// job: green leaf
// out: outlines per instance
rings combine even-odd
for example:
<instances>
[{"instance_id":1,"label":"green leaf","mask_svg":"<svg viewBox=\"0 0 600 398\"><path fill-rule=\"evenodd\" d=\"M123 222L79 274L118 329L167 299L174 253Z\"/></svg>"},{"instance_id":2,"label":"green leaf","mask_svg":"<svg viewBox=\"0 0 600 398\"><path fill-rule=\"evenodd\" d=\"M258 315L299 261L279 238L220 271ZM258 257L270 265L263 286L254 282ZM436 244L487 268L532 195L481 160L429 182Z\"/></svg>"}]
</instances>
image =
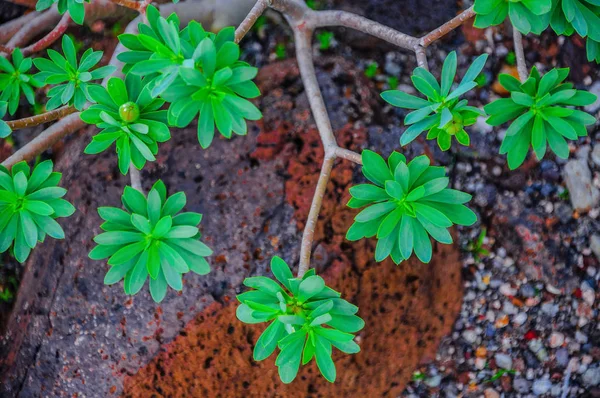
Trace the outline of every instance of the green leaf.
<instances>
[{"instance_id":1,"label":"green leaf","mask_svg":"<svg viewBox=\"0 0 600 398\"><path fill-rule=\"evenodd\" d=\"M299 286L299 291L298 298L302 303L319 293L324 289L325 285L324 280L320 277L315 275L307 278L302 281Z\"/></svg>"},{"instance_id":2,"label":"green leaf","mask_svg":"<svg viewBox=\"0 0 600 398\"><path fill-rule=\"evenodd\" d=\"M258 340L254 348L253 353L253 360L260 361L265 359L271 355L277 347L277 343L284 335L285 331L284 324L283 324L277 320L274 320L261 335Z\"/></svg>"},{"instance_id":3,"label":"green leaf","mask_svg":"<svg viewBox=\"0 0 600 398\"><path fill-rule=\"evenodd\" d=\"M285 261L279 257L274 256L271 261L271 270L276 279L284 286L290 290L291 290L289 280L293 278L293 275L289 267Z\"/></svg>"},{"instance_id":4,"label":"green leaf","mask_svg":"<svg viewBox=\"0 0 600 398\"><path fill-rule=\"evenodd\" d=\"M336 369L333 361L331 358L331 344L324 339L317 336L316 343L315 356L318 368L327 381L334 383L336 377Z\"/></svg>"},{"instance_id":5,"label":"green leaf","mask_svg":"<svg viewBox=\"0 0 600 398\"><path fill-rule=\"evenodd\" d=\"M372 151L368 150L364 150L362 153L363 173L367 179L371 181L380 186L384 186L385 181L393 179L390 171L386 163L380 155Z\"/></svg>"}]
</instances>

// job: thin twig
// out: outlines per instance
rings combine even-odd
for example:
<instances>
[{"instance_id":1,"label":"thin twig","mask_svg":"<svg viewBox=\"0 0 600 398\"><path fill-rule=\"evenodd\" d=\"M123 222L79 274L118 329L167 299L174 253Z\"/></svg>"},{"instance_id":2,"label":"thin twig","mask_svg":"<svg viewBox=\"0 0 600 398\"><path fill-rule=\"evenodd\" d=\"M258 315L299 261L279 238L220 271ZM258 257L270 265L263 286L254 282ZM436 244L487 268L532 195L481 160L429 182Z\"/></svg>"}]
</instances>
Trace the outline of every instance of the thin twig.
<instances>
[{"instance_id":1,"label":"thin twig","mask_svg":"<svg viewBox=\"0 0 600 398\"><path fill-rule=\"evenodd\" d=\"M23 160L29 161L35 158L35 157L49 148L62 138L78 130L87 124L81 120L79 112L69 115L55 123L4 161L1 164L7 168L11 168L15 164Z\"/></svg>"},{"instance_id":2,"label":"thin twig","mask_svg":"<svg viewBox=\"0 0 600 398\"><path fill-rule=\"evenodd\" d=\"M237 28L235 32L235 40L238 44L241 40L253 26L258 18L262 15L268 6L267 0L258 0L246 17L242 22Z\"/></svg>"},{"instance_id":3,"label":"thin twig","mask_svg":"<svg viewBox=\"0 0 600 398\"><path fill-rule=\"evenodd\" d=\"M56 41L63 36L67 29L71 20L69 13L65 13L62 17L58 24L45 36L36 42L22 49L23 56L27 56L40 51L49 47Z\"/></svg>"},{"instance_id":4,"label":"thin twig","mask_svg":"<svg viewBox=\"0 0 600 398\"><path fill-rule=\"evenodd\" d=\"M361 155L353 151L344 148L338 147L336 147L333 152L336 156L337 157L349 160L357 164L362 165L362 160Z\"/></svg>"},{"instance_id":5,"label":"thin twig","mask_svg":"<svg viewBox=\"0 0 600 398\"><path fill-rule=\"evenodd\" d=\"M471 7L454 18L431 32L424 36L420 40L420 45L425 48L429 46L433 42L438 40L452 31L464 24L466 21L475 16L475 13L473 7Z\"/></svg>"},{"instance_id":6,"label":"thin twig","mask_svg":"<svg viewBox=\"0 0 600 398\"><path fill-rule=\"evenodd\" d=\"M526 82L528 75L526 63L523 46L523 38L521 33L518 29L513 26L513 30L514 48L516 57L518 73L520 78L521 82Z\"/></svg>"},{"instance_id":7,"label":"thin twig","mask_svg":"<svg viewBox=\"0 0 600 398\"><path fill-rule=\"evenodd\" d=\"M73 106L63 106L63 107L38 115L16 120L8 121L6 123L13 131L16 130L35 126L62 118L77 111Z\"/></svg>"},{"instance_id":8,"label":"thin twig","mask_svg":"<svg viewBox=\"0 0 600 398\"><path fill-rule=\"evenodd\" d=\"M324 159L321 171L314 194L307 221L304 230L302 238L301 246L299 267L297 277L300 278L308 271L310 264L310 260L315 230L323 200L330 177L334 162L336 156L328 156L326 155Z\"/></svg>"},{"instance_id":9,"label":"thin twig","mask_svg":"<svg viewBox=\"0 0 600 398\"><path fill-rule=\"evenodd\" d=\"M422 45L417 45L415 48L415 53L417 60L418 66L427 70L429 70L428 63L428 61L425 47L421 46Z\"/></svg>"},{"instance_id":10,"label":"thin twig","mask_svg":"<svg viewBox=\"0 0 600 398\"><path fill-rule=\"evenodd\" d=\"M141 174L139 170L137 169L133 163L131 163L129 169L131 183L131 187L143 193L144 193L142 186L141 179Z\"/></svg>"},{"instance_id":11,"label":"thin twig","mask_svg":"<svg viewBox=\"0 0 600 398\"><path fill-rule=\"evenodd\" d=\"M352 13L337 10L331 11L320 11L312 12L309 16L310 21L314 27L319 27L342 26L354 29L371 35L386 41L404 49L413 50L418 41L418 39L376 22Z\"/></svg>"},{"instance_id":12,"label":"thin twig","mask_svg":"<svg viewBox=\"0 0 600 398\"><path fill-rule=\"evenodd\" d=\"M326 108L317 80L312 55L312 49L311 45L312 31L306 28L301 28L295 27L294 30L297 60L302 79L312 112L320 134L322 142L326 150L330 147L336 147L336 142Z\"/></svg>"}]
</instances>

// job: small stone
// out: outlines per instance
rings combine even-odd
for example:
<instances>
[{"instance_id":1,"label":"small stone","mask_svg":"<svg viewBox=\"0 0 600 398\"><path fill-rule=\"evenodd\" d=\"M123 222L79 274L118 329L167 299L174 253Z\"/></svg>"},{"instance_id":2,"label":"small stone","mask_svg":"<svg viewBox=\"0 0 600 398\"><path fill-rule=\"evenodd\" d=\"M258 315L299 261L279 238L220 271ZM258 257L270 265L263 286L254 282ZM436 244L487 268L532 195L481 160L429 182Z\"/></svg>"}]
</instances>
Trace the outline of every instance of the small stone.
<instances>
[{"instance_id":1,"label":"small stone","mask_svg":"<svg viewBox=\"0 0 600 398\"><path fill-rule=\"evenodd\" d=\"M569 191L569 196L574 209L580 212L584 212L588 211L597 205L600 200L600 193L597 188L592 185L592 176L586 160L578 159L568 161L564 168L564 179Z\"/></svg>"},{"instance_id":2,"label":"small stone","mask_svg":"<svg viewBox=\"0 0 600 398\"><path fill-rule=\"evenodd\" d=\"M597 368L590 368L586 370L582 377L582 380L585 386L595 386L599 384L600 384L600 368L596 367Z\"/></svg>"},{"instance_id":3,"label":"small stone","mask_svg":"<svg viewBox=\"0 0 600 398\"><path fill-rule=\"evenodd\" d=\"M545 394L551 389L552 385L552 383L547 379L540 379L542 380L538 380L534 381L532 389L534 394L537 395L541 395Z\"/></svg>"},{"instance_id":4,"label":"small stone","mask_svg":"<svg viewBox=\"0 0 600 398\"><path fill-rule=\"evenodd\" d=\"M494 357L497 366L504 369L511 370L512 368L512 359L509 355L501 353L497 353Z\"/></svg>"},{"instance_id":5,"label":"small stone","mask_svg":"<svg viewBox=\"0 0 600 398\"><path fill-rule=\"evenodd\" d=\"M535 290L533 286L529 284L524 284L520 287L519 291L521 296L525 298L533 297L535 294Z\"/></svg>"},{"instance_id":6,"label":"small stone","mask_svg":"<svg viewBox=\"0 0 600 398\"><path fill-rule=\"evenodd\" d=\"M587 289L583 291L582 292L582 297L585 302L589 305L591 306L594 304L595 298L595 291L591 289Z\"/></svg>"},{"instance_id":7,"label":"small stone","mask_svg":"<svg viewBox=\"0 0 600 398\"><path fill-rule=\"evenodd\" d=\"M515 296L517 292L517 290L511 287L510 284L506 283L505 283L501 285L499 289L500 293L506 296Z\"/></svg>"},{"instance_id":8,"label":"small stone","mask_svg":"<svg viewBox=\"0 0 600 398\"><path fill-rule=\"evenodd\" d=\"M481 346L477 348L475 354L477 358L485 358L487 355L487 351L486 347L482 346Z\"/></svg>"},{"instance_id":9,"label":"small stone","mask_svg":"<svg viewBox=\"0 0 600 398\"><path fill-rule=\"evenodd\" d=\"M550 316L550 317L554 317L558 314L559 308L559 306L552 303L543 303L541 307L542 312Z\"/></svg>"},{"instance_id":10,"label":"small stone","mask_svg":"<svg viewBox=\"0 0 600 398\"><path fill-rule=\"evenodd\" d=\"M471 344L475 342L476 341L478 336L477 335L475 331L471 330L466 330L462 332L462 336L464 340Z\"/></svg>"},{"instance_id":11,"label":"small stone","mask_svg":"<svg viewBox=\"0 0 600 398\"><path fill-rule=\"evenodd\" d=\"M427 378L424 383L429 387L432 388L438 387L440 385L442 377L440 376L442 375L434 375L434 376Z\"/></svg>"},{"instance_id":12,"label":"small stone","mask_svg":"<svg viewBox=\"0 0 600 398\"><path fill-rule=\"evenodd\" d=\"M507 326L509 322L509 317L506 315L504 315L497 320L495 324L495 327L499 329L503 328Z\"/></svg>"},{"instance_id":13,"label":"small stone","mask_svg":"<svg viewBox=\"0 0 600 398\"><path fill-rule=\"evenodd\" d=\"M588 90L589 92L594 94L598 97L595 102L591 104L584 107L584 110L589 113L593 114L597 111L600 110L600 81L596 81Z\"/></svg>"},{"instance_id":14,"label":"small stone","mask_svg":"<svg viewBox=\"0 0 600 398\"><path fill-rule=\"evenodd\" d=\"M536 356L541 362L546 362L547 358L548 360L548 355L546 350L543 345L538 338L533 340L529 341L528 346L529 348Z\"/></svg>"},{"instance_id":15,"label":"small stone","mask_svg":"<svg viewBox=\"0 0 600 398\"><path fill-rule=\"evenodd\" d=\"M591 159L595 165L600 166L600 145L598 144L596 144L593 149L591 153Z\"/></svg>"},{"instance_id":16,"label":"small stone","mask_svg":"<svg viewBox=\"0 0 600 398\"><path fill-rule=\"evenodd\" d=\"M565 335L559 332L554 332L550 335L549 339L549 343L551 348L556 348L562 346L565 340Z\"/></svg>"},{"instance_id":17,"label":"small stone","mask_svg":"<svg viewBox=\"0 0 600 398\"><path fill-rule=\"evenodd\" d=\"M586 344L588 341L588 336L583 333L580 331L576 331L575 337L576 341L580 343L581 344Z\"/></svg>"},{"instance_id":18,"label":"small stone","mask_svg":"<svg viewBox=\"0 0 600 398\"><path fill-rule=\"evenodd\" d=\"M485 358L476 358L475 361L475 365L476 369L481 370L483 370L485 367L487 362Z\"/></svg>"},{"instance_id":19,"label":"small stone","mask_svg":"<svg viewBox=\"0 0 600 398\"><path fill-rule=\"evenodd\" d=\"M563 367L563 368L567 366L569 360L569 356L568 351L566 348L561 348L556 351L555 356L556 361L559 366Z\"/></svg>"},{"instance_id":20,"label":"small stone","mask_svg":"<svg viewBox=\"0 0 600 398\"><path fill-rule=\"evenodd\" d=\"M513 319L513 323L518 326L520 326L524 324L527 320L527 314L523 312L519 312Z\"/></svg>"},{"instance_id":21,"label":"small stone","mask_svg":"<svg viewBox=\"0 0 600 398\"><path fill-rule=\"evenodd\" d=\"M518 309L511 303L507 301L506 300L503 304L503 312L509 315L514 315L518 313Z\"/></svg>"},{"instance_id":22,"label":"small stone","mask_svg":"<svg viewBox=\"0 0 600 398\"><path fill-rule=\"evenodd\" d=\"M484 398L500 398L500 394L498 392L491 388L489 388L484 391Z\"/></svg>"},{"instance_id":23,"label":"small stone","mask_svg":"<svg viewBox=\"0 0 600 398\"><path fill-rule=\"evenodd\" d=\"M546 286L546 290L550 293L555 295L559 295L562 294L562 291L554 286L550 284L547 284Z\"/></svg>"},{"instance_id":24,"label":"small stone","mask_svg":"<svg viewBox=\"0 0 600 398\"><path fill-rule=\"evenodd\" d=\"M519 377L515 377L514 381L513 382L513 388L519 393L528 393L530 390L530 382L523 378Z\"/></svg>"}]
</instances>

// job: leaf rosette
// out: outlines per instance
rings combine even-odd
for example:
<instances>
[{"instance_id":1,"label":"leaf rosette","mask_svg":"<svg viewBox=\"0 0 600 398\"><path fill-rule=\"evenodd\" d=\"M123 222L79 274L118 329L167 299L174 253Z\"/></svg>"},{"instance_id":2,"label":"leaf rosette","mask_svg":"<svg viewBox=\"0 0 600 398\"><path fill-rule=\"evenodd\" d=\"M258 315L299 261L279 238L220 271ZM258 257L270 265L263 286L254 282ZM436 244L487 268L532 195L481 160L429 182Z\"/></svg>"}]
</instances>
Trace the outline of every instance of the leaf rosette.
<instances>
[{"instance_id":1,"label":"leaf rosette","mask_svg":"<svg viewBox=\"0 0 600 398\"><path fill-rule=\"evenodd\" d=\"M81 118L87 123L96 125L103 130L93 137L92 141L85 149L86 154L96 154L105 150L115 143L118 157L118 165L122 174L127 174L131 162L137 168L141 170L147 161L154 161L158 151L158 143L167 141L171 137L167 122L167 110L159 110L165 101L151 96L150 89L147 83L138 76L128 74L124 80L114 77L107 82L107 88L97 85L89 87L89 96L97 103L91 106L81 114Z\"/></svg>"},{"instance_id":2,"label":"leaf rosette","mask_svg":"<svg viewBox=\"0 0 600 398\"><path fill-rule=\"evenodd\" d=\"M475 124L478 116L485 115L480 109L468 105L467 100L461 100L460 97L477 86L476 79L483 68L487 59L487 54L478 57L469 68L458 86L452 90L457 68L457 59L456 52L451 52L444 62L440 84L430 72L423 68L419 67L414 70L412 80L415 88L428 98L425 99L408 94L398 90L389 90L382 93L382 98L393 106L413 110L404 118L404 123L409 126L401 137L400 142L403 146L409 144L424 131L428 131L427 139L436 139L440 148L445 151L450 148L453 136L462 145L469 146L470 139L464 127Z\"/></svg>"},{"instance_id":3,"label":"leaf rosette","mask_svg":"<svg viewBox=\"0 0 600 398\"><path fill-rule=\"evenodd\" d=\"M44 242L46 235L56 239L61 239L65 237L63 229L55 220L56 218L67 217L73 214L75 209L70 203L61 198L67 193L66 189L57 186L63 174L53 171L53 162L48 160L38 164L32 171L26 162L20 162L14 165L10 171L0 165L0 253L5 252L10 248L13 255L21 263L27 259L32 249L40 242Z\"/></svg>"},{"instance_id":4,"label":"leaf rosette","mask_svg":"<svg viewBox=\"0 0 600 398\"><path fill-rule=\"evenodd\" d=\"M19 105L22 93L31 105L35 104L35 94L34 89L44 85L38 78L28 73L32 66L32 58L24 58L20 49L16 48L12 53L12 63L3 57L0 57L0 101L5 101L8 105L8 112L13 116ZM7 137L4 134L2 138Z\"/></svg>"},{"instance_id":5,"label":"leaf rosette","mask_svg":"<svg viewBox=\"0 0 600 398\"><path fill-rule=\"evenodd\" d=\"M589 105L595 102L597 96L586 91L574 89L573 84L563 82L569 74L569 68L555 69L551 70L542 77L535 66L531 71L528 79L523 83L511 75L503 74L499 76L500 83L510 94L510 98L499 99L483 107L490 117L486 122L492 126L498 126L510 122L500 149L500 154L507 154L508 165L513 170L523 163L531 146L540 161L545 155L548 146L559 158L568 159L569 149L566 139L575 140L588 134L585 126L595 124L595 117L572 107Z\"/></svg>"},{"instance_id":6,"label":"leaf rosette","mask_svg":"<svg viewBox=\"0 0 600 398\"><path fill-rule=\"evenodd\" d=\"M163 181L158 180L154 185L146 197L140 192L130 187L125 188L122 198L124 210L112 207L98 207L99 216L105 221L100 227L104 232L93 238L97 245L88 255L92 260L102 260L107 258L110 267L103 282L108 285L124 280L124 290L126 294L137 295L150 275L149 289L154 302L160 302L164 299L168 286L177 291L183 290L182 275L190 271L203 276L211 271L205 257L212 255L212 250L200 240L201 236L198 227L203 215L192 212L181 212L186 203L186 196L182 191L168 197Z\"/></svg>"},{"instance_id":7,"label":"leaf rosette","mask_svg":"<svg viewBox=\"0 0 600 398\"><path fill-rule=\"evenodd\" d=\"M351 198L347 205L351 208L367 207L357 214L354 222L347 233L346 238L351 241L374 237L378 239L375 254L375 261L382 261L390 256L396 265L411 257L413 251L421 262L428 263L432 256L432 247L430 237L443 244L452 244L452 238L448 230L453 224L469 226L477 221L476 214L463 204L471 200L471 195L460 191L448 188L449 182L443 167L430 166L430 160L425 156L420 156L407 163L404 155L394 151L386 161L377 153L365 149L362 153L363 175L374 184L361 184L350 188Z\"/></svg>"},{"instance_id":8,"label":"leaf rosette","mask_svg":"<svg viewBox=\"0 0 600 398\"><path fill-rule=\"evenodd\" d=\"M345 353L352 354L360 352L360 347L353 341L355 333L364 328L364 321L356 315L359 308L340 298L340 293L326 286L324 280L311 269L301 278L294 278L288 265L280 257L273 257L271 264L272 272L278 282L266 277L252 277L244 279L244 285L254 289L236 296L241 303L235 312L240 321L250 324L270 322L256 343L253 353L254 359L258 361L266 359L279 347L280 351L275 362L281 379L285 384L290 383L295 379L301 363L305 365L314 358L321 373L330 383L336 380L336 367L331 357L333 347Z\"/></svg>"},{"instance_id":9,"label":"leaf rosette","mask_svg":"<svg viewBox=\"0 0 600 398\"><path fill-rule=\"evenodd\" d=\"M78 62L76 49L72 40L67 34L62 37L62 48L64 56L52 49L46 50L50 59L40 58L33 59L33 63L41 71L34 77L46 83L44 84L56 85L47 92L49 99L46 105L47 110L55 109L62 105L73 105L77 110L82 110L87 101L93 101L88 92L88 88L93 86L92 81L101 79L113 73L117 69L113 66L105 66L90 70L100 62L103 52L90 49L85 51Z\"/></svg>"}]
</instances>

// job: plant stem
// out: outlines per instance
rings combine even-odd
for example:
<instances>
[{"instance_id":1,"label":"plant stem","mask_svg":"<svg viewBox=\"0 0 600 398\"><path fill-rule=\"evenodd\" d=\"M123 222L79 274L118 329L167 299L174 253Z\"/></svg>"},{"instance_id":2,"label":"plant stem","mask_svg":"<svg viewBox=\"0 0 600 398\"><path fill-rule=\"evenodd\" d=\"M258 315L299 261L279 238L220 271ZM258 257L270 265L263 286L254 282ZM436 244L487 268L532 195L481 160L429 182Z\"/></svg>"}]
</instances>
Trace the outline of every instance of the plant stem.
<instances>
[{"instance_id":1,"label":"plant stem","mask_svg":"<svg viewBox=\"0 0 600 398\"><path fill-rule=\"evenodd\" d=\"M2 165L10 169L15 164L23 160L30 161L50 147L59 140L69 134L73 133L87 124L81 120L79 111L67 116L55 123L4 161L3 160Z\"/></svg>"},{"instance_id":2,"label":"plant stem","mask_svg":"<svg viewBox=\"0 0 600 398\"><path fill-rule=\"evenodd\" d=\"M141 174L139 170L137 169L133 163L131 163L129 169L131 183L131 187L143 193L144 193L141 182Z\"/></svg>"},{"instance_id":3,"label":"plant stem","mask_svg":"<svg viewBox=\"0 0 600 398\"><path fill-rule=\"evenodd\" d=\"M521 33L518 29L513 26L513 31L514 47L516 58L518 72L521 82L526 82L528 75L523 46L523 38Z\"/></svg>"},{"instance_id":4,"label":"plant stem","mask_svg":"<svg viewBox=\"0 0 600 398\"><path fill-rule=\"evenodd\" d=\"M327 151L329 147L337 147L336 142L326 108L317 80L312 55L311 38L312 40L312 30L304 26L302 27L293 27L295 39L297 60L302 79L312 112L314 118L318 128L322 143Z\"/></svg>"},{"instance_id":5,"label":"plant stem","mask_svg":"<svg viewBox=\"0 0 600 398\"><path fill-rule=\"evenodd\" d=\"M23 56L27 56L40 51L49 47L56 41L63 36L67 29L71 20L70 15L66 12L62 17L58 24L45 36L36 42L22 49Z\"/></svg>"},{"instance_id":6,"label":"plant stem","mask_svg":"<svg viewBox=\"0 0 600 398\"><path fill-rule=\"evenodd\" d=\"M425 48L435 41L436 41L462 25L468 20L475 16L475 13L473 7L471 7L460 14L451 20L424 36L420 40L420 45Z\"/></svg>"},{"instance_id":7,"label":"plant stem","mask_svg":"<svg viewBox=\"0 0 600 398\"><path fill-rule=\"evenodd\" d=\"M339 147L335 147L334 152L335 156L341 158L352 161L353 162L359 165L362 165L362 160L361 155L353 151L343 148Z\"/></svg>"},{"instance_id":8,"label":"plant stem","mask_svg":"<svg viewBox=\"0 0 600 398\"><path fill-rule=\"evenodd\" d=\"M249 31L255 23L258 18L263 14L268 6L267 0L258 0L246 17L240 24L237 28L235 32L235 42L239 43L242 39Z\"/></svg>"},{"instance_id":9,"label":"plant stem","mask_svg":"<svg viewBox=\"0 0 600 398\"><path fill-rule=\"evenodd\" d=\"M35 126L62 118L77 111L73 106L63 106L63 107L38 115L16 120L8 121L6 123L13 131L24 128Z\"/></svg>"},{"instance_id":10,"label":"plant stem","mask_svg":"<svg viewBox=\"0 0 600 398\"><path fill-rule=\"evenodd\" d=\"M324 159L321 171L314 194L307 221L304 230L301 244L300 259L297 277L300 278L307 272L310 266L310 261L315 230L323 200L330 177L334 162L336 156L330 156L326 155Z\"/></svg>"},{"instance_id":11,"label":"plant stem","mask_svg":"<svg viewBox=\"0 0 600 398\"><path fill-rule=\"evenodd\" d=\"M374 36L404 49L412 50L417 43L418 39L376 22L355 14L348 12L336 10L332 11L314 11L309 14L311 22L314 27L321 27L342 26L354 29Z\"/></svg>"}]
</instances>

